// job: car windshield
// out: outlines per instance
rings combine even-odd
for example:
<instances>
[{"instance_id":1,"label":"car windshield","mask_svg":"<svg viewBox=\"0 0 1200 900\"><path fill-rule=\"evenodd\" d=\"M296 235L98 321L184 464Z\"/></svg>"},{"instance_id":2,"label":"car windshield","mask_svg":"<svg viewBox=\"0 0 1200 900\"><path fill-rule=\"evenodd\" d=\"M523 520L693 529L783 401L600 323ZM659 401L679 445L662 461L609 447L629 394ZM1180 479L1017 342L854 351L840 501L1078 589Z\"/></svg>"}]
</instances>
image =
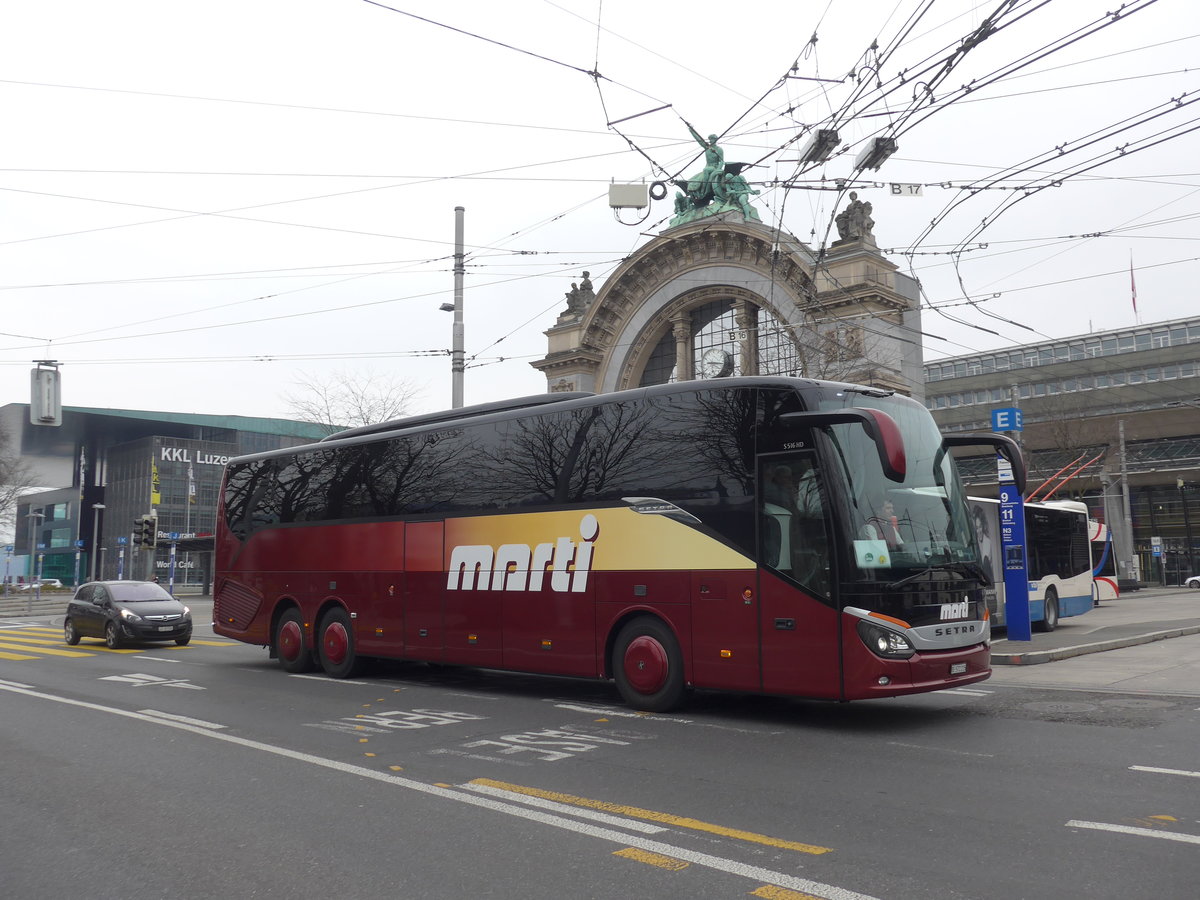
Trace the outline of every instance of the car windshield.
<instances>
[{"instance_id":1,"label":"car windshield","mask_svg":"<svg viewBox=\"0 0 1200 900\"><path fill-rule=\"evenodd\" d=\"M139 583L127 582L118 584L108 583L107 588L113 599L120 602L158 601L173 599L169 593L157 584L151 583Z\"/></svg>"}]
</instances>

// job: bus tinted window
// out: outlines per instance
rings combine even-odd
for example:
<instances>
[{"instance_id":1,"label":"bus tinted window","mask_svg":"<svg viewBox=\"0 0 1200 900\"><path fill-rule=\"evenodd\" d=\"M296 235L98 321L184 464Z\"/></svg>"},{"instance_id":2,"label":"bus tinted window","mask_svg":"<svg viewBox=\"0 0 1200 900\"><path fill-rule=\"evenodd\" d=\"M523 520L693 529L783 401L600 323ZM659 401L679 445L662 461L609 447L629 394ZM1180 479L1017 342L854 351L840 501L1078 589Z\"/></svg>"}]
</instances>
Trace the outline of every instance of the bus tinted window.
<instances>
[{"instance_id":1,"label":"bus tinted window","mask_svg":"<svg viewBox=\"0 0 1200 900\"><path fill-rule=\"evenodd\" d=\"M260 460L229 467L223 499L225 520L231 534L243 541L257 528L279 522L279 495L278 484L275 478L274 463L270 460Z\"/></svg>"}]
</instances>

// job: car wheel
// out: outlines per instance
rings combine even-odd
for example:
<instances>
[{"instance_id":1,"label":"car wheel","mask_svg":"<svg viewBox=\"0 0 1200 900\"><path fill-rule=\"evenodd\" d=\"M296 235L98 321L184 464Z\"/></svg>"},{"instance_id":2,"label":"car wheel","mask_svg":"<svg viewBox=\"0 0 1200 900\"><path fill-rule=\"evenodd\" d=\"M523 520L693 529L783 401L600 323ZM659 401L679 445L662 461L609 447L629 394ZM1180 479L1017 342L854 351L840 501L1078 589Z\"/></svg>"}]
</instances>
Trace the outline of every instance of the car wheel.
<instances>
[{"instance_id":1,"label":"car wheel","mask_svg":"<svg viewBox=\"0 0 1200 900\"><path fill-rule=\"evenodd\" d=\"M118 649L121 645L121 637L118 626L115 622L110 621L106 624L105 633L105 642L108 648L113 649Z\"/></svg>"},{"instance_id":2,"label":"car wheel","mask_svg":"<svg viewBox=\"0 0 1200 900\"><path fill-rule=\"evenodd\" d=\"M621 630L614 645L611 668L617 686L624 700L635 709L656 712L664 712L676 707L682 699L685 691L682 655L678 642L669 627L659 619L644 615L629 622Z\"/></svg>"},{"instance_id":3,"label":"car wheel","mask_svg":"<svg viewBox=\"0 0 1200 900\"><path fill-rule=\"evenodd\" d=\"M1044 619L1036 624L1037 630L1046 633L1053 632L1056 628L1059 621L1059 611L1057 594L1055 589L1052 587L1046 590L1044 605Z\"/></svg>"},{"instance_id":4,"label":"car wheel","mask_svg":"<svg viewBox=\"0 0 1200 900\"><path fill-rule=\"evenodd\" d=\"M175 639L175 643L179 646L187 646L192 638L190 634Z\"/></svg>"},{"instance_id":5,"label":"car wheel","mask_svg":"<svg viewBox=\"0 0 1200 900\"><path fill-rule=\"evenodd\" d=\"M64 620L64 639L67 645L77 645L80 640L80 636L76 629L72 620L69 617Z\"/></svg>"},{"instance_id":6,"label":"car wheel","mask_svg":"<svg viewBox=\"0 0 1200 900\"><path fill-rule=\"evenodd\" d=\"M355 650L352 624L349 616L344 609L339 607L330 610L322 619L319 631L318 654L323 669L330 677L342 679L361 673L364 660L358 656Z\"/></svg>"},{"instance_id":7,"label":"car wheel","mask_svg":"<svg viewBox=\"0 0 1200 900\"><path fill-rule=\"evenodd\" d=\"M312 671L315 666L311 647L305 637L303 619L298 610L293 608L283 614L276 629L273 648L282 668L287 672L297 674Z\"/></svg>"},{"instance_id":8,"label":"car wheel","mask_svg":"<svg viewBox=\"0 0 1200 900\"><path fill-rule=\"evenodd\" d=\"M1188 582L1189 588L1194 589L1200 589L1200 580L1194 580Z\"/></svg>"}]
</instances>

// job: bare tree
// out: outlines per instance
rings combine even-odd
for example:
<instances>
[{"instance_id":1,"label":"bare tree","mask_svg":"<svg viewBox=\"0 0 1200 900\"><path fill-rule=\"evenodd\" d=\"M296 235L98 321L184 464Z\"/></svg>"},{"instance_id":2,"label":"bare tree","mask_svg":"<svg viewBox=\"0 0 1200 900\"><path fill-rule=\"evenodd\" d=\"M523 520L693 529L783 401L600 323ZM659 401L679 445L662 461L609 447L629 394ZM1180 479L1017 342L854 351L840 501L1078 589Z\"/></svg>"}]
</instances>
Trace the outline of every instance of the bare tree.
<instances>
[{"instance_id":1,"label":"bare tree","mask_svg":"<svg viewBox=\"0 0 1200 900\"><path fill-rule=\"evenodd\" d=\"M14 447L10 435L6 432L0 429L0 532L10 533L14 527L18 498L34 486L34 476L28 464Z\"/></svg>"},{"instance_id":2,"label":"bare tree","mask_svg":"<svg viewBox=\"0 0 1200 900\"><path fill-rule=\"evenodd\" d=\"M362 372L339 371L325 377L304 373L296 383L297 390L284 394L283 398L297 419L321 426L330 433L353 427L376 424L400 417L406 414L419 395L419 390L409 381L390 374L383 374L369 370Z\"/></svg>"}]
</instances>

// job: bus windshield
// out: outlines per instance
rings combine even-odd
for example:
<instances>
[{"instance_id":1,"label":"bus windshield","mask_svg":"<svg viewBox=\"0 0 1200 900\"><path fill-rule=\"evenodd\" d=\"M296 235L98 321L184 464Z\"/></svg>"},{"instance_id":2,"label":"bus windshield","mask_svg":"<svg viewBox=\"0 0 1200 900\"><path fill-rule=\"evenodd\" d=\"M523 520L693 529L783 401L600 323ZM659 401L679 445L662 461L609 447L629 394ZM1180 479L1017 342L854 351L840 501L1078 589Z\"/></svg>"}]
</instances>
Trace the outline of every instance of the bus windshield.
<instances>
[{"instance_id":1,"label":"bus windshield","mask_svg":"<svg viewBox=\"0 0 1200 900\"><path fill-rule=\"evenodd\" d=\"M908 398L845 390L827 393L821 400L821 410L832 410L853 406L881 410L896 420L905 439L907 469L903 481L890 481L879 467L875 448L857 425L839 425L831 427L832 457L844 477L846 513L851 529L852 560L860 580L893 580L933 566L966 564L973 568L979 563L979 551L952 456L944 449L941 435L923 407Z\"/></svg>"}]
</instances>

